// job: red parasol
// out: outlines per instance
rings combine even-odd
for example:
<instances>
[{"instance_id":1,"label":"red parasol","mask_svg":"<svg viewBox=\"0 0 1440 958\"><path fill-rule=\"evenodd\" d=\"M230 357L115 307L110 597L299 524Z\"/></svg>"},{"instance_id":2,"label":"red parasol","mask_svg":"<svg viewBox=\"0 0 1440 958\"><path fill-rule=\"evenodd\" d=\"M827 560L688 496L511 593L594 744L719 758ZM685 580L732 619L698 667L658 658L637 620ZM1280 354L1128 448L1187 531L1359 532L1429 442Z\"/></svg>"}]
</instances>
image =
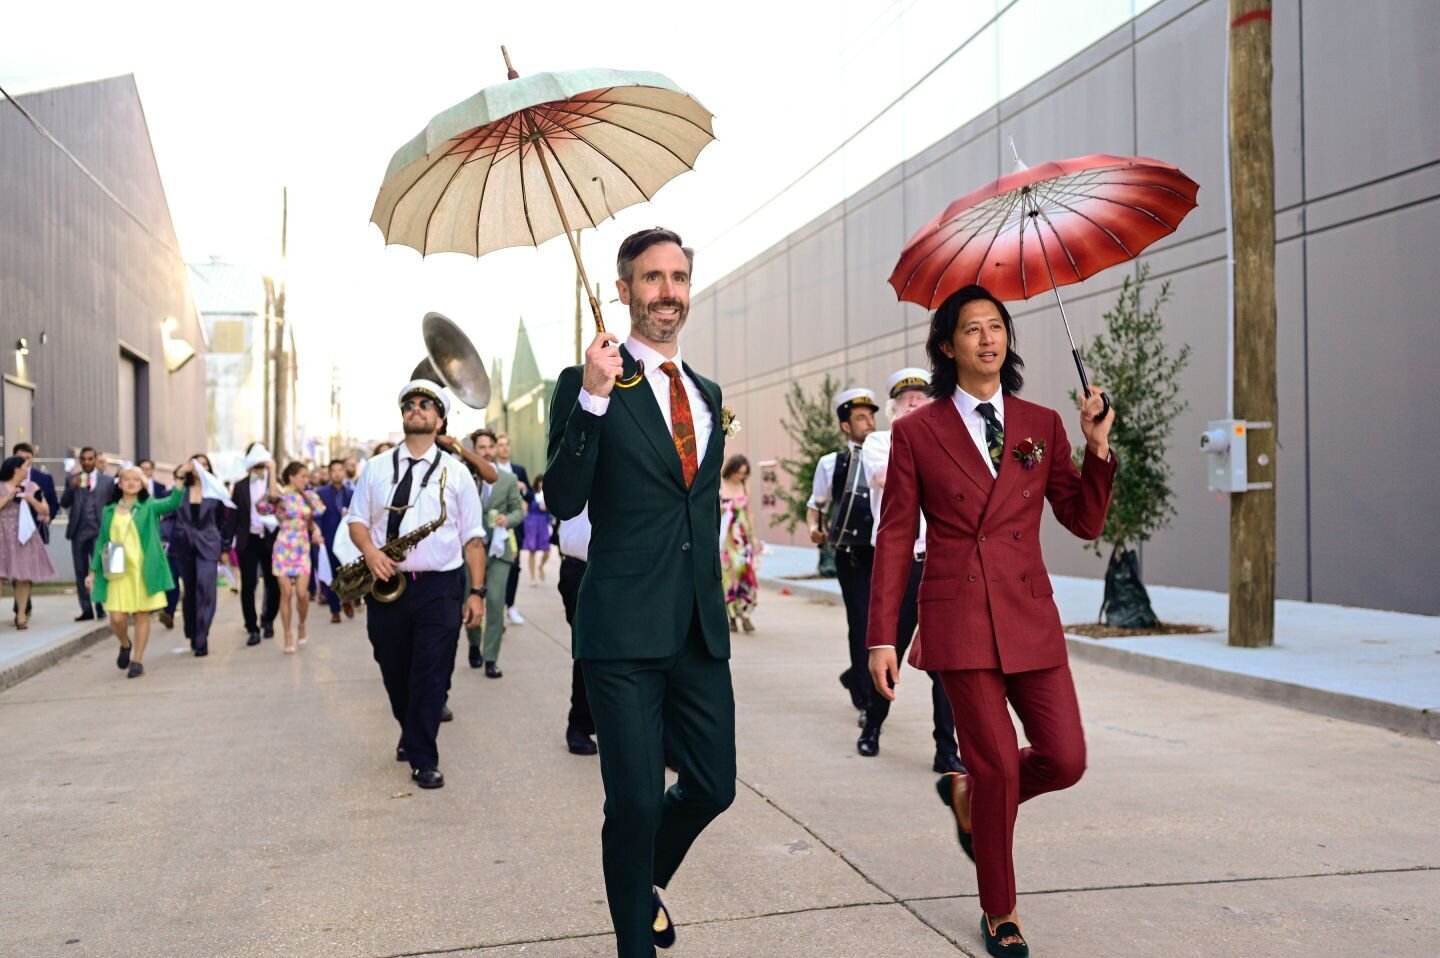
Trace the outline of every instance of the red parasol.
<instances>
[{"instance_id":1,"label":"red parasol","mask_svg":"<svg viewBox=\"0 0 1440 958\"><path fill-rule=\"evenodd\" d=\"M934 310L956 291L970 284L982 285L1000 300L1026 299L1054 289L1084 390L1088 395L1088 382L1057 287L1077 283L1110 266L1131 260L1150 244L1174 231L1195 205L1199 186L1176 167L1154 159L1096 154L1026 168L1016 157L1019 170L955 201L909 240L889 281L899 298Z\"/></svg>"}]
</instances>

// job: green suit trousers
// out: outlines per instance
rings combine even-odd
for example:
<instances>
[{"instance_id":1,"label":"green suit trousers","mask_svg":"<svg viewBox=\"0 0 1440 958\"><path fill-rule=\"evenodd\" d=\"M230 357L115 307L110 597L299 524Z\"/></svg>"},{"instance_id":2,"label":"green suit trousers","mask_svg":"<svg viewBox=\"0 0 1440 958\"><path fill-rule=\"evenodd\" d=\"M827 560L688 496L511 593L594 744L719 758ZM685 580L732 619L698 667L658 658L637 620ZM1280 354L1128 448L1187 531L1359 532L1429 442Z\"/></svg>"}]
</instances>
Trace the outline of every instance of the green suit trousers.
<instances>
[{"instance_id":1,"label":"green suit trousers","mask_svg":"<svg viewBox=\"0 0 1440 958\"><path fill-rule=\"evenodd\" d=\"M489 592L485 605L485 618L483 627L467 627L467 640L472 647L481 647L483 661L497 663L506 623L504 597L504 585L515 562L491 556L487 557L485 581Z\"/></svg>"}]
</instances>

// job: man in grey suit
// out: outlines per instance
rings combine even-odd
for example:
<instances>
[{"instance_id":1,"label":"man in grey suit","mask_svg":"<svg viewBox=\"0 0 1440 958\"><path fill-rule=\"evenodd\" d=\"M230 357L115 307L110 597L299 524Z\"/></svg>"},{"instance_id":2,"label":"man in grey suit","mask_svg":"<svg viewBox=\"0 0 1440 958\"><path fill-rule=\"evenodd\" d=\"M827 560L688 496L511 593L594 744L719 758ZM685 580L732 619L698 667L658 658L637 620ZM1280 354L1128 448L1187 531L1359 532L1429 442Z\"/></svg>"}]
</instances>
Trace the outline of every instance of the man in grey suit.
<instances>
[{"instance_id":1,"label":"man in grey suit","mask_svg":"<svg viewBox=\"0 0 1440 958\"><path fill-rule=\"evenodd\" d=\"M487 544L497 531L503 538L503 551L497 555L494 549L488 550L486 562L486 583L504 583L517 560L515 541L511 531L520 528L524 518L525 507L516 476L501 468L494 482L477 479L484 519ZM505 605L496 596L496 601L487 602L484 626L467 628L469 646L469 663L472 668L479 668L483 661L486 677L497 679L504 675L498 667L498 657L506 624ZM480 429L470 436L476 452L486 462L495 463L498 445L496 434L490 429Z\"/></svg>"},{"instance_id":2,"label":"man in grey suit","mask_svg":"<svg viewBox=\"0 0 1440 958\"><path fill-rule=\"evenodd\" d=\"M76 576L77 596L82 611L75 621L85 621L105 616L103 607L97 604L92 607L90 592L85 584L100 527L101 513L110 500L114 486L113 480L99 468L96 449L84 446L79 457L81 471L69 477L60 505L69 510L66 538L71 542L73 564Z\"/></svg>"}]
</instances>

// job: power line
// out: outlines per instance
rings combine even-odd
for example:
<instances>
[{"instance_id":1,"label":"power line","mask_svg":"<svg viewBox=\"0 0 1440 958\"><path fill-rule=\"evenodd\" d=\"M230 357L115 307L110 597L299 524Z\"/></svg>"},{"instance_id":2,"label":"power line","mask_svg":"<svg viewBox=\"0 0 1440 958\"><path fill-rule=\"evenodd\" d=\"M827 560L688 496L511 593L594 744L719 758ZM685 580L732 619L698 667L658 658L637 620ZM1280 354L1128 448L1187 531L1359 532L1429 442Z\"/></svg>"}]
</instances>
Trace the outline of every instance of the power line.
<instances>
[{"instance_id":1,"label":"power line","mask_svg":"<svg viewBox=\"0 0 1440 958\"><path fill-rule=\"evenodd\" d=\"M179 250L167 240L157 234L122 200L85 166L83 162L77 157L47 129L21 104L1 86L0 94L21 114L34 130L57 149L112 202L148 236L171 253L184 265L185 261Z\"/></svg>"}]
</instances>

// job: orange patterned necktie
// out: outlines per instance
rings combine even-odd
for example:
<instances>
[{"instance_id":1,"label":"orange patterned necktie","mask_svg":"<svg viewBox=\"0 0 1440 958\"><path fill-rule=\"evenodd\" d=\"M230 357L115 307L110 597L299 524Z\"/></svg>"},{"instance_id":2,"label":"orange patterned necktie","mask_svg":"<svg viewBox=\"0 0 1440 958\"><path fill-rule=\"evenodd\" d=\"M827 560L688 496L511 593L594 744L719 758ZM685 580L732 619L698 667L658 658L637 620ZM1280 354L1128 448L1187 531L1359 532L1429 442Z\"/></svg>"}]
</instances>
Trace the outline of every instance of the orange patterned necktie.
<instances>
[{"instance_id":1,"label":"orange patterned necktie","mask_svg":"<svg viewBox=\"0 0 1440 958\"><path fill-rule=\"evenodd\" d=\"M682 470L687 488L692 487L698 468L697 441L692 414L684 384L678 367L672 362L665 362L658 368L670 378L670 394L673 440L682 465Z\"/></svg>"}]
</instances>

